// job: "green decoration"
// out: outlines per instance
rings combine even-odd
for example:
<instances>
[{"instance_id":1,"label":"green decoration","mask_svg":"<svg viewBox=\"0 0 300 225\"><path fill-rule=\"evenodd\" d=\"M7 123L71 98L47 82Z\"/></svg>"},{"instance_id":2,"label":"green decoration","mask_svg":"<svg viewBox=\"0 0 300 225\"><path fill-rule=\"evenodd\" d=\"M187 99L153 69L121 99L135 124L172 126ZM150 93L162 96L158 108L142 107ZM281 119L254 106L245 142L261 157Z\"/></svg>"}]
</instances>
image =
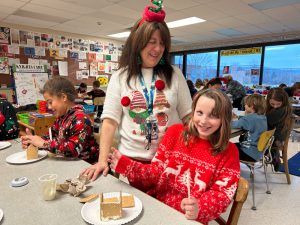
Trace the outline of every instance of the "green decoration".
<instances>
[{"instance_id":1,"label":"green decoration","mask_svg":"<svg viewBox=\"0 0 300 225\"><path fill-rule=\"evenodd\" d=\"M150 10L156 13L158 13L163 7L162 2L163 4L163 0L151 0L152 3L158 7L153 7L149 8Z\"/></svg>"}]
</instances>

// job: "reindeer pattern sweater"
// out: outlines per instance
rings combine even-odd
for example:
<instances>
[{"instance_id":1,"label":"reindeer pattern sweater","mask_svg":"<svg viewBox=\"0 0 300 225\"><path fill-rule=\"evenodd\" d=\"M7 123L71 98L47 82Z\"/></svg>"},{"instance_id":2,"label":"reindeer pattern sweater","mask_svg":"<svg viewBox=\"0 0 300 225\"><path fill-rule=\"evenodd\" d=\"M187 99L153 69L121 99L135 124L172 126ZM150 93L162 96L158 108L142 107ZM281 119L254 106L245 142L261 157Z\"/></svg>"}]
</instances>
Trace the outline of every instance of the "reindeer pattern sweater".
<instances>
[{"instance_id":1,"label":"reindeer pattern sweater","mask_svg":"<svg viewBox=\"0 0 300 225\"><path fill-rule=\"evenodd\" d=\"M126 176L132 186L136 187L145 191L150 195L181 212L183 211L180 206L182 199L188 197L187 181L186 177L189 175L191 195L197 199L200 209L197 220L205 224L218 217L221 213L225 212L232 200L236 190L240 173L240 168L238 151L236 147L233 143L229 143L228 148L223 152L216 155L212 155L210 150L212 146L209 141L198 138L194 144L190 144L188 148L183 144L180 137L184 127L180 123L169 127L160 144L155 156L150 164L143 164L128 158L123 155L117 164L116 171Z\"/></svg>"}]
</instances>

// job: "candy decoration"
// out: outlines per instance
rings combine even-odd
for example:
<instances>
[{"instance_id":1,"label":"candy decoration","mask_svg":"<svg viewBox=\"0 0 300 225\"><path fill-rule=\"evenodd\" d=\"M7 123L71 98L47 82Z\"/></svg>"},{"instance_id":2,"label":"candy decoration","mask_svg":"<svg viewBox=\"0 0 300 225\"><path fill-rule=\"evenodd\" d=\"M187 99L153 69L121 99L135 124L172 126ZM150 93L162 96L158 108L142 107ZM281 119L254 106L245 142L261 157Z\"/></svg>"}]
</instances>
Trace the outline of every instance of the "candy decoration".
<instances>
[{"instance_id":1,"label":"candy decoration","mask_svg":"<svg viewBox=\"0 0 300 225\"><path fill-rule=\"evenodd\" d=\"M121 100L121 104L125 107L127 107L130 103L130 98L128 96L124 96Z\"/></svg>"},{"instance_id":2,"label":"candy decoration","mask_svg":"<svg viewBox=\"0 0 300 225\"><path fill-rule=\"evenodd\" d=\"M157 1L153 0L151 0L152 3L158 6L159 7L147 6L146 6L143 12L143 16L141 22L140 20L139 26L141 26L142 25L144 21L153 22L163 22L166 14L164 10L161 8L163 7L162 4L163 1L161 0Z\"/></svg>"},{"instance_id":3,"label":"candy decoration","mask_svg":"<svg viewBox=\"0 0 300 225\"><path fill-rule=\"evenodd\" d=\"M163 80L157 80L155 83L155 87L159 90L163 90L165 88L165 84Z\"/></svg>"}]
</instances>

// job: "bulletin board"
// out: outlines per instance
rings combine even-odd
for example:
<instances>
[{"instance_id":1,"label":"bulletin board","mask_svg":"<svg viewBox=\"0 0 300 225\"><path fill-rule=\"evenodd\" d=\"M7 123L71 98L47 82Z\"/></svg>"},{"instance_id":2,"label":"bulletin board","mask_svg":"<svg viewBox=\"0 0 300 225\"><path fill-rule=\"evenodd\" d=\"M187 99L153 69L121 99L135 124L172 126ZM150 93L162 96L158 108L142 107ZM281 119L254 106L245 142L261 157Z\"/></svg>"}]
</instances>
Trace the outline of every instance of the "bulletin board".
<instances>
[{"instance_id":1,"label":"bulletin board","mask_svg":"<svg viewBox=\"0 0 300 225\"><path fill-rule=\"evenodd\" d=\"M51 49L45 49L45 56L41 56L27 55L24 52L25 47L19 47L19 54L11 54L5 53L7 54L0 53L0 58L7 58L10 60L16 59L21 64L27 64L33 61L46 60L50 66L48 72L51 75L55 76L59 75L58 66L59 62L67 62L67 66L68 74L67 78L75 85L79 85L82 81L88 85L92 85L93 81L99 77L97 76L103 77L109 79L111 74L117 69L117 63L118 57L113 59L117 61L112 61L110 56L107 61L107 56L111 55L100 54L103 56L102 60L90 59L89 60L88 56L93 53L85 52L80 53L86 55L86 59L78 59L70 57L72 53L71 51L67 51L67 57L63 58L50 56ZM5 83L9 87L13 86L13 78L11 74L7 74L1 73L1 69L0 71L1 83ZM87 71L89 76L86 78L81 79L77 79L77 75L78 71ZM97 75L90 76L90 67L94 64L97 68ZM105 66L108 62L109 64L108 68L105 68ZM84 68L84 63L86 66L84 70L80 68Z\"/></svg>"},{"instance_id":2,"label":"bulletin board","mask_svg":"<svg viewBox=\"0 0 300 225\"><path fill-rule=\"evenodd\" d=\"M14 82L12 73L9 67L15 64L48 64L48 74L52 76L66 76L75 86L83 82L90 86L99 75L101 83L105 86L112 73L117 70L118 65L117 62L123 46L112 42L95 41L59 35L48 34L21 30L5 27L0 27L0 72L1 84L6 84L7 87L14 87Z\"/></svg>"}]
</instances>

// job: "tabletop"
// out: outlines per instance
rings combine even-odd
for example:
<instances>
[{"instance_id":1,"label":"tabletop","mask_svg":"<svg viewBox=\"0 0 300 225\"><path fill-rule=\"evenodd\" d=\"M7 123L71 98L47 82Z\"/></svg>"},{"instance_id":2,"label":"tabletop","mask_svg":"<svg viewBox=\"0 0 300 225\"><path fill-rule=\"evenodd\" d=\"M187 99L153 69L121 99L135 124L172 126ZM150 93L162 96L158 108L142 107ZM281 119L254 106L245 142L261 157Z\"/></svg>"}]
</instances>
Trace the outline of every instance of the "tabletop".
<instances>
[{"instance_id":1,"label":"tabletop","mask_svg":"<svg viewBox=\"0 0 300 225\"><path fill-rule=\"evenodd\" d=\"M16 165L9 164L5 162L6 157L16 152L22 151L20 143L12 139L12 146L6 149L0 150L0 175L1 179L0 184L0 207L4 213L4 217L0 224L7 225L25 224L28 225L55 225L59 224L68 225L73 225L86 224L81 215L81 209L83 204L79 202L79 198L71 196L67 193L57 192L55 200L47 201L42 200L38 177L44 174L50 173L54 173L58 175L58 183L63 183L66 179L76 177L80 171L89 165L81 160L66 160L50 157L30 164ZM132 187L126 183L110 175L106 177L102 176L95 181L89 184L86 192L84 192L84 196L102 192L116 192L120 191L133 194L141 200L143 204L143 211L139 216L128 224L150 225L148 224L165 225L169 224L178 225L200 224L200 223L186 219L183 214L140 191ZM10 186L10 182L15 178L24 176L29 179L29 183L22 187L15 188Z\"/></svg>"}]
</instances>

